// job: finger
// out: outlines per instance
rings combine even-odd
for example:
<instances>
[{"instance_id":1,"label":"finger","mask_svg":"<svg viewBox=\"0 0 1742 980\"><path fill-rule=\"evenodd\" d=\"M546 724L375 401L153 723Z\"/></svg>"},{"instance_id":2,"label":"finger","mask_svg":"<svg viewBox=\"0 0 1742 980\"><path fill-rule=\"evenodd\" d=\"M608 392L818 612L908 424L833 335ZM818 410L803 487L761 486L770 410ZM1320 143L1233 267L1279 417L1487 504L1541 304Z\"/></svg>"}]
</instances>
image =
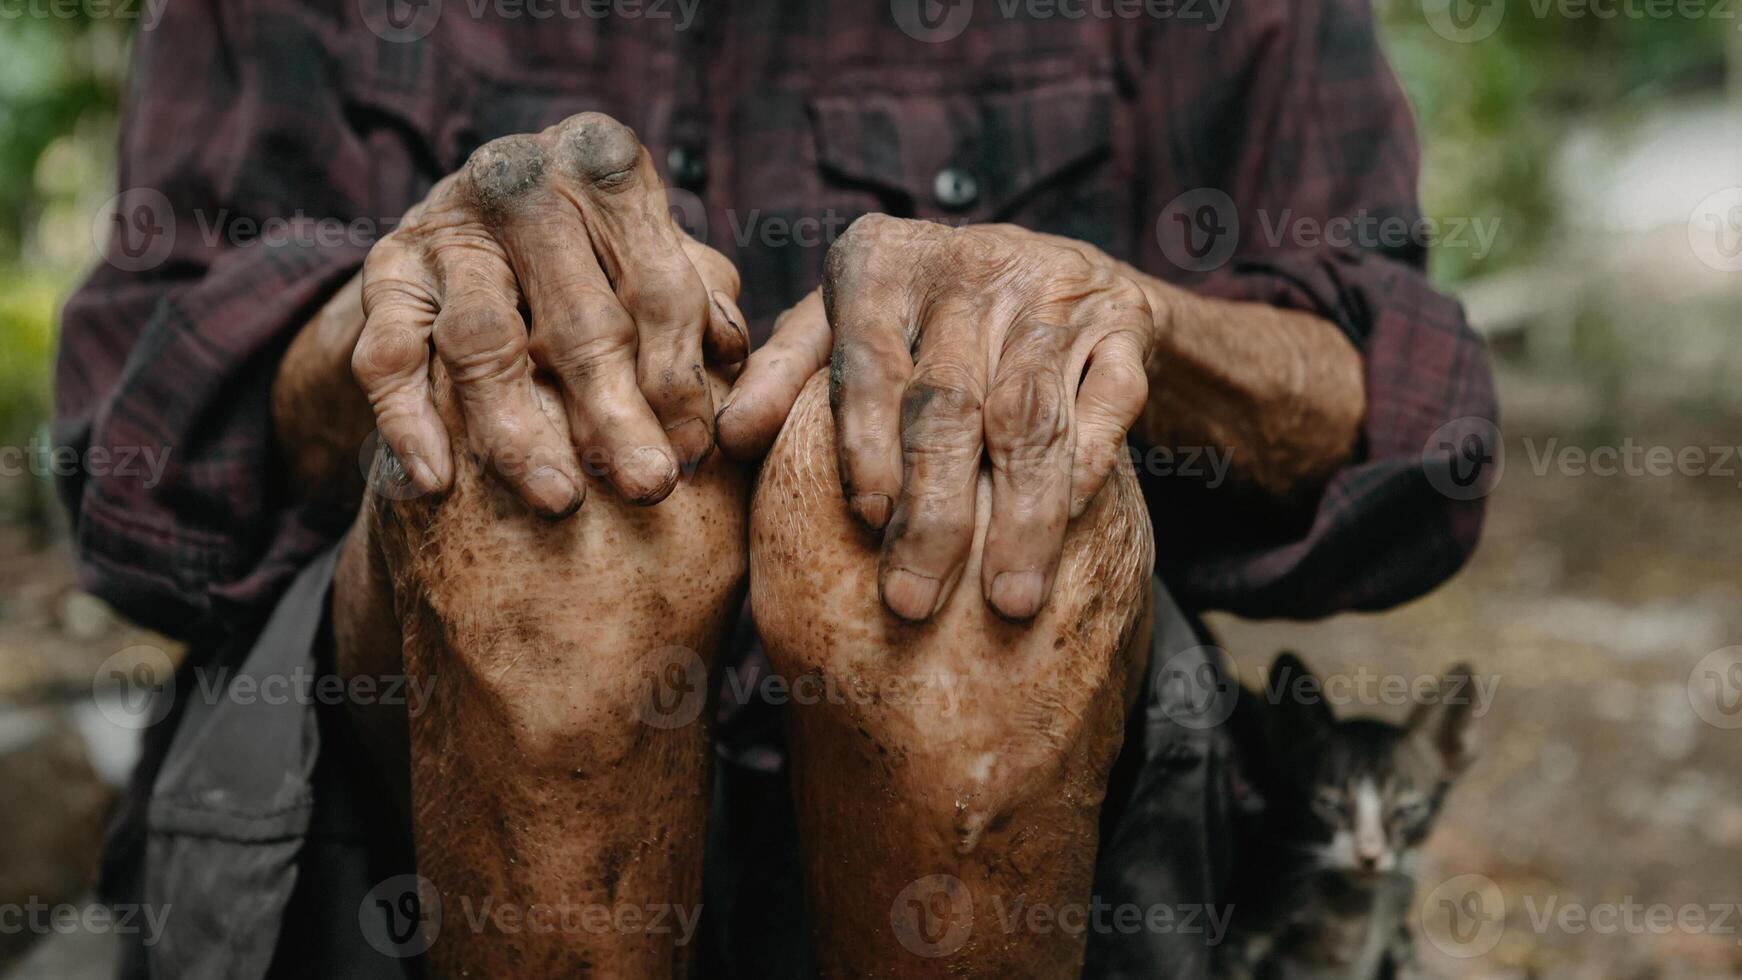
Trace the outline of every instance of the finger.
<instances>
[{"instance_id":1,"label":"finger","mask_svg":"<svg viewBox=\"0 0 1742 980\"><path fill-rule=\"evenodd\" d=\"M506 283L494 273L465 268L446 272L444 306L434 325L435 346L458 394L470 449L488 459L494 472L534 509L550 518L566 516L581 505L584 488L570 447L543 414L532 381L526 328Z\"/></svg>"},{"instance_id":2,"label":"finger","mask_svg":"<svg viewBox=\"0 0 1742 980\"><path fill-rule=\"evenodd\" d=\"M735 459L750 460L762 457L774 441L805 383L819 370L828 365L832 338L820 293L815 290L794 307L781 314L776 321L772 338L752 355L727 397L717 419L717 437L722 450Z\"/></svg>"},{"instance_id":3,"label":"finger","mask_svg":"<svg viewBox=\"0 0 1742 980\"><path fill-rule=\"evenodd\" d=\"M451 485L453 474L447 431L433 403L429 382L429 342L437 310L425 269L415 255L390 234L372 249L364 265L362 295L366 323L351 357L352 373L370 401L382 439L399 459L414 488L422 493L439 492Z\"/></svg>"},{"instance_id":4,"label":"finger","mask_svg":"<svg viewBox=\"0 0 1742 980\"><path fill-rule=\"evenodd\" d=\"M678 456L637 383L635 354L637 342L635 323L617 298L593 254L582 218L572 208L553 207L535 219L513 222L504 229L532 317L530 353L534 363L557 378L561 386L568 425L585 473L605 476L625 499L641 504L654 504L668 496L679 478Z\"/></svg>"},{"instance_id":5,"label":"finger","mask_svg":"<svg viewBox=\"0 0 1742 980\"><path fill-rule=\"evenodd\" d=\"M559 124L553 138L565 188L575 194L599 262L637 328L636 368L640 389L667 433L672 448L686 465L698 462L714 447L712 393L703 367L702 339L711 315L711 300L680 242L681 234L668 210L665 194L650 157L627 126L599 113L584 113Z\"/></svg>"},{"instance_id":6,"label":"finger","mask_svg":"<svg viewBox=\"0 0 1742 980\"><path fill-rule=\"evenodd\" d=\"M701 280L710 300L708 321L703 335L703 351L709 362L721 365L737 364L745 360L750 352L750 340L745 319L736 302L740 286L736 268L719 252L684 235L679 241Z\"/></svg>"},{"instance_id":7,"label":"finger","mask_svg":"<svg viewBox=\"0 0 1742 980\"><path fill-rule=\"evenodd\" d=\"M900 441L903 469L901 489L885 540L880 572L881 591L886 607L905 620L922 621L934 615L951 595L971 548L975 526L976 489L983 441L982 405L985 393L986 356L980 320L986 313L954 302L930 312L922 329L917 362L901 400Z\"/></svg>"},{"instance_id":8,"label":"finger","mask_svg":"<svg viewBox=\"0 0 1742 980\"><path fill-rule=\"evenodd\" d=\"M882 530L889 522L902 486L902 400L914 368L910 345L915 330L913 300L906 278L892 272L891 246L899 220L874 215L860 218L831 246L824 265L823 300L834 343L830 361L830 397L836 426L841 483L850 507L860 521L873 530Z\"/></svg>"},{"instance_id":9,"label":"finger","mask_svg":"<svg viewBox=\"0 0 1742 980\"><path fill-rule=\"evenodd\" d=\"M1071 463L1070 417L1073 405L1064 371L1072 330L1063 324L1031 318L1019 321L1007 335L1002 356L983 410L986 449L992 472L991 517L984 546L981 571L983 595L994 610L1007 618L1026 621L1039 611L1050 594L1068 522Z\"/></svg>"},{"instance_id":10,"label":"finger","mask_svg":"<svg viewBox=\"0 0 1742 980\"><path fill-rule=\"evenodd\" d=\"M1118 330L1107 335L1092 349L1076 398L1070 517L1080 516L1099 492L1125 448L1125 436L1142 411L1148 397L1148 380L1144 367L1148 353L1139 330Z\"/></svg>"}]
</instances>

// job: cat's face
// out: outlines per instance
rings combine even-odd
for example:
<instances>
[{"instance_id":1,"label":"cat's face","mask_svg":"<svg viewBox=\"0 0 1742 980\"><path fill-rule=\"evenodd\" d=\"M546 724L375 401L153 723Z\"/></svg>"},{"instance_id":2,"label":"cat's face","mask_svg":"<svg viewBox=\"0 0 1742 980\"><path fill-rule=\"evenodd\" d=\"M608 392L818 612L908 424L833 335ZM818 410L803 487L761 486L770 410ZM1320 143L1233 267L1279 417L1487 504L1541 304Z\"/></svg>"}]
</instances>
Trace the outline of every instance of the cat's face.
<instances>
[{"instance_id":1,"label":"cat's face","mask_svg":"<svg viewBox=\"0 0 1742 980\"><path fill-rule=\"evenodd\" d=\"M1336 720L1308 669L1295 656L1283 653L1272 667L1269 693L1278 699L1271 736L1278 760L1276 810L1319 867L1359 878L1374 878L1395 871L1428 834L1446 790L1473 758L1473 700L1468 667L1453 667L1439 683L1440 698L1418 706L1403 727L1371 719Z\"/></svg>"}]
</instances>

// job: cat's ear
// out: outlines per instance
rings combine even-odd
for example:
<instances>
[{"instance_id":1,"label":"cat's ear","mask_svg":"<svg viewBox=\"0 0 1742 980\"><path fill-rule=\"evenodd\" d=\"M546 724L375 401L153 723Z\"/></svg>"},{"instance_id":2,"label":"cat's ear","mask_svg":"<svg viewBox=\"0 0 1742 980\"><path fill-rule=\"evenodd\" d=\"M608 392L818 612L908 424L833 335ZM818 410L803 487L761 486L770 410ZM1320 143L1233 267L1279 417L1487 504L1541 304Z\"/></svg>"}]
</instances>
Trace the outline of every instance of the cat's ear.
<instances>
[{"instance_id":1,"label":"cat's ear","mask_svg":"<svg viewBox=\"0 0 1742 980\"><path fill-rule=\"evenodd\" d=\"M1475 760L1477 745L1475 724L1479 693L1474 682L1473 672L1467 664L1459 663L1446 670L1430 696L1415 707L1405 726L1411 736L1425 740L1450 775L1460 775Z\"/></svg>"},{"instance_id":2,"label":"cat's ear","mask_svg":"<svg viewBox=\"0 0 1742 980\"><path fill-rule=\"evenodd\" d=\"M1334 723L1334 717L1324 695L1323 686L1318 677L1296 653L1282 650L1273 661L1266 682L1265 697L1275 707L1278 720L1277 734L1290 741L1303 741L1329 730Z\"/></svg>"}]
</instances>

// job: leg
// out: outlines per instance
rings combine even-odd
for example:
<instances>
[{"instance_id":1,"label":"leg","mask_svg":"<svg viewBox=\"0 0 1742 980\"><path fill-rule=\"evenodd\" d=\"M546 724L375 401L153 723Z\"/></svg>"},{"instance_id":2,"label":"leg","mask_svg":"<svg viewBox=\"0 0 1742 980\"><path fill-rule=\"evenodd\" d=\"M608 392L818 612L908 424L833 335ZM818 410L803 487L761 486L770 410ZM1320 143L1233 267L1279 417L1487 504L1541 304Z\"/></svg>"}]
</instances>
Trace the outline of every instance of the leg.
<instances>
[{"instance_id":1,"label":"leg","mask_svg":"<svg viewBox=\"0 0 1742 980\"><path fill-rule=\"evenodd\" d=\"M1082 965L1100 802L1147 662L1151 528L1127 463L1069 533L1053 599L1032 624L1010 624L987 610L976 587L959 587L945 609L928 625L907 626L884 612L876 590L877 542L852 521L840 492L826 386L820 375L808 384L762 470L750 517L753 613L774 667L792 687L789 719L797 811L820 965L827 976L882 977L1074 976ZM962 581L977 582L990 492L981 478L974 553Z\"/></svg>"},{"instance_id":2,"label":"leg","mask_svg":"<svg viewBox=\"0 0 1742 980\"><path fill-rule=\"evenodd\" d=\"M385 770L409 770L409 802L420 873L433 883L441 899L440 930L429 957L437 976L683 976L697 914L710 761L709 667L741 599L744 573L744 481L715 454L693 478L652 509L628 505L600 479L575 515L553 523L531 514L494 478L460 465L454 489L443 497L395 501L371 494L340 567L334 613L341 671L389 674L400 651L412 696L403 728L391 717L358 718ZM437 369L438 405L455 433L461 423L445 378Z\"/></svg>"}]
</instances>

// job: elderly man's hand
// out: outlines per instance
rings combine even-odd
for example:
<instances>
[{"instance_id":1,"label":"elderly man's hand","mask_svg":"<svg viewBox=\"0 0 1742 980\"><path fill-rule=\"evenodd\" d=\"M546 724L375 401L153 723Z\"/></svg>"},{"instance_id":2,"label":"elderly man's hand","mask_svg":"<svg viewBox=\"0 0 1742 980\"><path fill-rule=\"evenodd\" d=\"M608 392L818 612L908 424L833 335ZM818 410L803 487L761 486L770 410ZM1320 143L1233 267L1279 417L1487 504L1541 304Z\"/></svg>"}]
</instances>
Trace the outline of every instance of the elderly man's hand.
<instances>
[{"instance_id":1,"label":"elderly man's hand","mask_svg":"<svg viewBox=\"0 0 1742 980\"><path fill-rule=\"evenodd\" d=\"M584 113L536 135L506 136L483 146L371 251L363 272L362 303L367 319L353 356L352 369L367 395L383 437L419 491L446 490L454 476L449 437L430 397L429 350L442 359L458 390L471 452L484 460L538 512L559 517L579 507L585 489L578 463L605 474L626 499L656 503L673 489L681 466L699 461L714 446L713 405L702 356L726 365L744 359L749 339L736 305L738 276L725 257L691 239L673 223L652 160L628 128L602 114ZM573 447L564 441L534 389L535 369L559 381Z\"/></svg>"},{"instance_id":2,"label":"elderly man's hand","mask_svg":"<svg viewBox=\"0 0 1742 980\"><path fill-rule=\"evenodd\" d=\"M808 298L784 317L770 343L752 358L720 418L722 446L735 455L756 455L770 444L803 381L829 355L842 480L852 510L865 525L885 532L880 579L885 605L904 620L923 621L942 608L966 563L975 528L976 485L984 453L992 472L992 513L985 543L981 589L991 607L1009 619L1034 617L1050 594L1068 519L1081 513L1105 481L1148 395L1146 365L1157 331L1149 300L1116 263L1089 246L1008 226L951 227L872 214L855 222L829 251L821 295Z\"/></svg>"}]
</instances>

